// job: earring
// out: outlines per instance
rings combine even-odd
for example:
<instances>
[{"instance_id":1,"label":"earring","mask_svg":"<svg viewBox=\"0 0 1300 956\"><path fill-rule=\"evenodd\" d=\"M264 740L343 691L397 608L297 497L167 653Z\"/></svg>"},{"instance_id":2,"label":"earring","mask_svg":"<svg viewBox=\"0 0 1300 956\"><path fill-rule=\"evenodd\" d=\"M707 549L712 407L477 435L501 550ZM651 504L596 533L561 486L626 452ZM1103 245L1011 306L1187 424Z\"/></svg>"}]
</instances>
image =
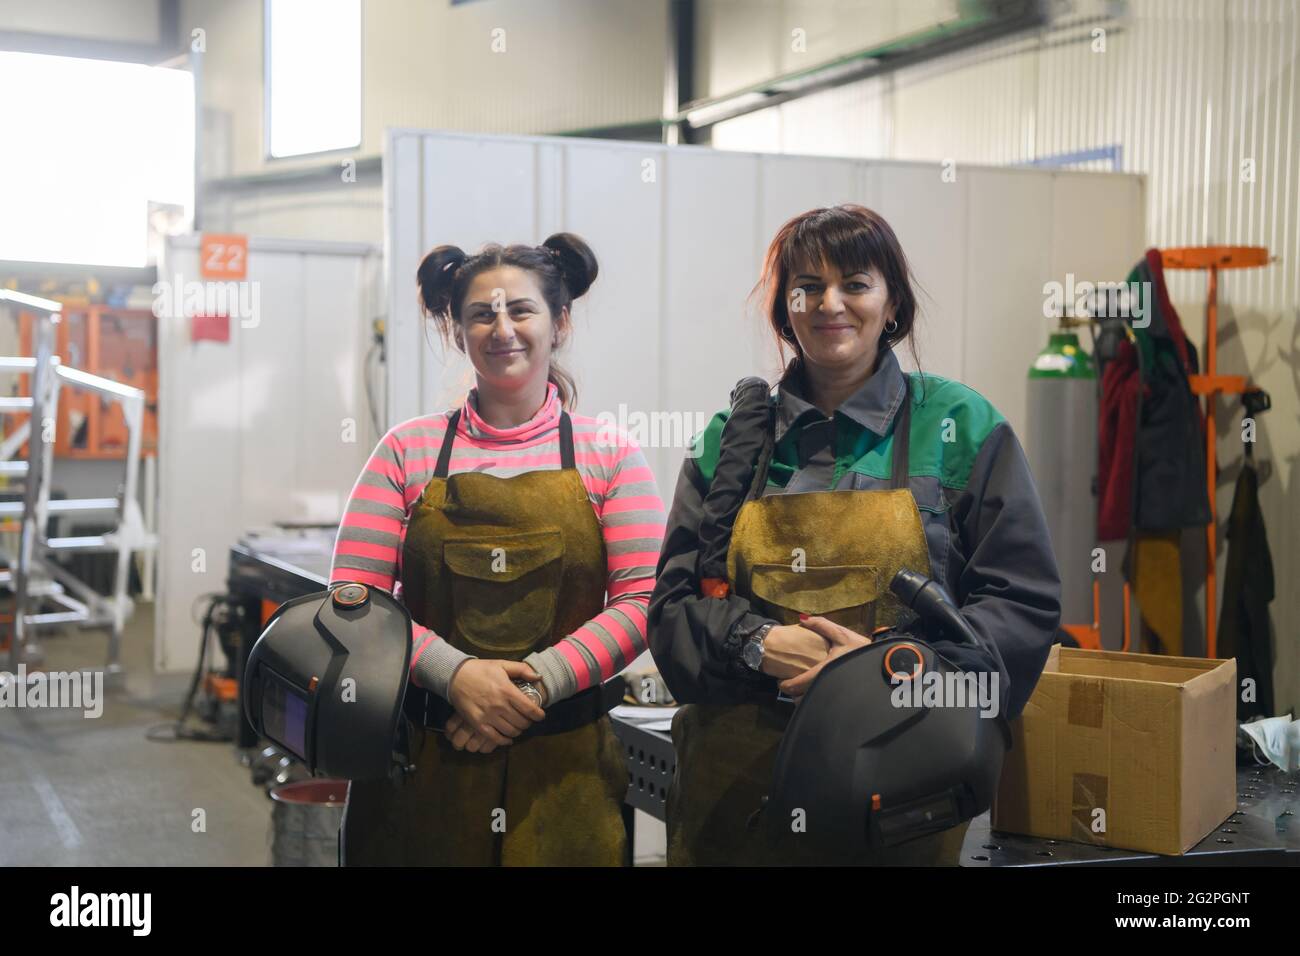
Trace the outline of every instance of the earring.
<instances>
[{"instance_id":1,"label":"earring","mask_svg":"<svg viewBox=\"0 0 1300 956\"><path fill-rule=\"evenodd\" d=\"M885 324L885 330L886 334L892 334L898 329L898 323L892 318Z\"/></svg>"},{"instance_id":2,"label":"earring","mask_svg":"<svg viewBox=\"0 0 1300 956\"><path fill-rule=\"evenodd\" d=\"M787 324L783 326L780 333L782 337L790 341L795 341L795 336L791 325L787 323Z\"/></svg>"}]
</instances>

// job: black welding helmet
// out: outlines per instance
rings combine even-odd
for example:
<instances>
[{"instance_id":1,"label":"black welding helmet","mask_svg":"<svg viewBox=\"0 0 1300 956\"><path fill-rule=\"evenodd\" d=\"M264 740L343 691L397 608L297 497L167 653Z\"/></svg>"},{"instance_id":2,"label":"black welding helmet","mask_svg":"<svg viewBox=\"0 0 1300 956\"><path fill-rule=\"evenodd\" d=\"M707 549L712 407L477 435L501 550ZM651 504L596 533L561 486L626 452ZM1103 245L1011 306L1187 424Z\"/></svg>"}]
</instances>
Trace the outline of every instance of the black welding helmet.
<instances>
[{"instance_id":1,"label":"black welding helmet","mask_svg":"<svg viewBox=\"0 0 1300 956\"><path fill-rule=\"evenodd\" d=\"M960 706L935 683L970 689L973 683L920 636L918 631L882 631L873 643L843 655L825 666L794 710L777 753L771 787L762 816L768 838L798 857L825 861L858 859L870 849L892 846L948 828L974 817L990 808L1011 736L1005 719L972 693ZM976 639L937 583L904 569L890 588L924 620L937 618L974 643Z\"/></svg>"},{"instance_id":2,"label":"black welding helmet","mask_svg":"<svg viewBox=\"0 0 1300 956\"><path fill-rule=\"evenodd\" d=\"M254 730L301 758L311 772L346 779L371 779L387 776L395 764L394 754L411 653L412 627L409 611L386 592L360 583L341 583L323 591L290 600L279 606L250 652L241 686L242 708Z\"/></svg>"}]
</instances>

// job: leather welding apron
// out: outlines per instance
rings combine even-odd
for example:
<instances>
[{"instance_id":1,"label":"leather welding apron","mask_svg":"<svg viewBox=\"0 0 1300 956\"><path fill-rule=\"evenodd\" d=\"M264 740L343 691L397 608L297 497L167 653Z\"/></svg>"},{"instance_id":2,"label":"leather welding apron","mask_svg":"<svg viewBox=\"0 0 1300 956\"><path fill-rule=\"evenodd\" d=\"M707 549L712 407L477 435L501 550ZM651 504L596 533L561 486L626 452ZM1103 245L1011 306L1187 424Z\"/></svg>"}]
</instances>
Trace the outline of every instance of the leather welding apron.
<instances>
[{"instance_id":1,"label":"leather welding apron","mask_svg":"<svg viewBox=\"0 0 1300 956\"><path fill-rule=\"evenodd\" d=\"M728 557L728 577L734 592L750 600L754 611L785 624L798 624L799 613L821 616L869 637L874 628L894 625L903 606L888 588L898 569L905 567L930 576L929 553L916 501L907 487L910 396L898 414L891 491L843 490L762 496L762 489L742 505L734 524ZM762 837L758 810L770 788L777 750L794 707L769 693L739 704L691 704L677 710L672 725L677 770L667 799L668 865L762 865L825 862L875 865L956 863L968 824L854 860L795 859L777 854Z\"/></svg>"},{"instance_id":2,"label":"leather welding apron","mask_svg":"<svg viewBox=\"0 0 1300 956\"><path fill-rule=\"evenodd\" d=\"M602 612L606 590L606 553L600 525L575 465L571 421L566 412L560 417L562 469L529 472L507 479L476 471L447 475L460 411L450 419L435 471L410 516L402 556L403 597L413 619L475 657L517 660L556 643ZM456 751L442 732L414 724L409 727L412 771L389 780L351 782L342 838L346 865L622 865L627 851L622 806L629 778L607 715L574 729L552 734L526 734L488 754ZM413 686L407 695L424 693Z\"/></svg>"}]
</instances>

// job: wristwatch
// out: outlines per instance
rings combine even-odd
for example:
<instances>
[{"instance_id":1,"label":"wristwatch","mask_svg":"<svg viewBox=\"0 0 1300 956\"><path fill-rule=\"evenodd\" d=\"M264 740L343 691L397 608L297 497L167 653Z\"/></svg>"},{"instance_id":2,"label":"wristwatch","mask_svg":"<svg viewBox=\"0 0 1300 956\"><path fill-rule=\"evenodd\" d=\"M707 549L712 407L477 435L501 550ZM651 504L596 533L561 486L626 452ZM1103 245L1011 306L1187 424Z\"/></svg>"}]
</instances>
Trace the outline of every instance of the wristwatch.
<instances>
[{"instance_id":1,"label":"wristwatch","mask_svg":"<svg viewBox=\"0 0 1300 956\"><path fill-rule=\"evenodd\" d=\"M745 665L755 672L761 672L764 650L764 642L768 634L775 625L774 623L765 623L758 628L745 642L742 647L742 659Z\"/></svg>"},{"instance_id":2,"label":"wristwatch","mask_svg":"<svg viewBox=\"0 0 1300 956\"><path fill-rule=\"evenodd\" d=\"M526 681L521 680L517 680L513 683L527 696L535 702L538 707L543 707L543 703L541 693L535 685Z\"/></svg>"}]
</instances>

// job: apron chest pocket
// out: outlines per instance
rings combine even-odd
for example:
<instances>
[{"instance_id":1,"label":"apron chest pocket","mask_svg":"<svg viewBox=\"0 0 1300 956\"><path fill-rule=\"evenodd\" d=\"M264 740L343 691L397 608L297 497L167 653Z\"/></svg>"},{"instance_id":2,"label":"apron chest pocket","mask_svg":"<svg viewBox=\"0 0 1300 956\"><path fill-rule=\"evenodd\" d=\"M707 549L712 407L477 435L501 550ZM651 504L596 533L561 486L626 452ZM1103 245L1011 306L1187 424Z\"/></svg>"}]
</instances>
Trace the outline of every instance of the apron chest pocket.
<instances>
[{"instance_id":1,"label":"apron chest pocket","mask_svg":"<svg viewBox=\"0 0 1300 956\"><path fill-rule=\"evenodd\" d=\"M561 582L564 550L562 533L557 529L466 540L446 539L442 557L451 574L451 592L455 627L468 642L486 651L505 654L531 650L549 636L555 621L557 596Z\"/></svg>"},{"instance_id":2,"label":"apron chest pocket","mask_svg":"<svg viewBox=\"0 0 1300 956\"><path fill-rule=\"evenodd\" d=\"M770 614L788 624L797 623L798 613L820 616L869 635L874 626L876 601L882 595L881 568L865 565L809 566L797 572L788 564L755 564L751 573L751 590L753 595Z\"/></svg>"}]
</instances>

